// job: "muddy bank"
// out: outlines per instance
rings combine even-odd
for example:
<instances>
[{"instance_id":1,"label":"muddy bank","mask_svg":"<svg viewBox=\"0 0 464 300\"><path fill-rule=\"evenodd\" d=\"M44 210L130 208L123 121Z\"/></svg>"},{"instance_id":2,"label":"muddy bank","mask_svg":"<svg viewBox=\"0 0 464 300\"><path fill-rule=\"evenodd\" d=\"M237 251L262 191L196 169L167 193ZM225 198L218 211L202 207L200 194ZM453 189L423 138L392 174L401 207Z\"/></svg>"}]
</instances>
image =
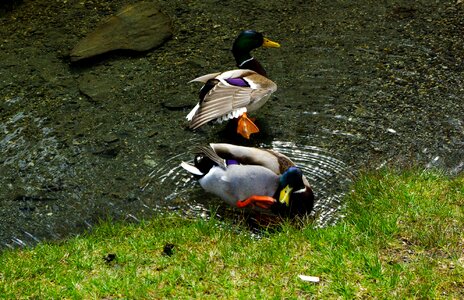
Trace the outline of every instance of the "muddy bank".
<instances>
[{"instance_id":1,"label":"muddy bank","mask_svg":"<svg viewBox=\"0 0 464 300\"><path fill-rule=\"evenodd\" d=\"M0 8L0 198L0 244L14 246L34 243L35 239L61 238L89 227L99 218L108 214L118 218L135 219L167 209L180 209L185 202L206 197L197 189L180 199L165 198L178 186L174 180L159 180L148 175L162 164L166 174L187 156L188 145L217 141L235 141L235 137L225 136L221 126L211 126L194 133L187 130L184 117L197 101L198 85L186 83L198 75L234 68L234 61L229 50L234 37L244 28L256 29L282 44L282 49L256 50L255 54L279 88L266 106L257 113L261 134L249 142L237 140L243 144L272 146L275 141L291 142L302 147L318 147L345 163L353 174L361 168L376 168L386 164L437 167L456 175L464 169L463 72L464 43L461 35L464 24L464 6L453 1L388 1L381 6L375 1L255 1L252 7L244 1L159 1L162 10L172 18L174 37L159 48L141 53L116 52L81 63L70 63L70 50L100 23L131 1L6 1ZM318 179L317 174L312 178L316 186Z\"/></svg>"}]
</instances>

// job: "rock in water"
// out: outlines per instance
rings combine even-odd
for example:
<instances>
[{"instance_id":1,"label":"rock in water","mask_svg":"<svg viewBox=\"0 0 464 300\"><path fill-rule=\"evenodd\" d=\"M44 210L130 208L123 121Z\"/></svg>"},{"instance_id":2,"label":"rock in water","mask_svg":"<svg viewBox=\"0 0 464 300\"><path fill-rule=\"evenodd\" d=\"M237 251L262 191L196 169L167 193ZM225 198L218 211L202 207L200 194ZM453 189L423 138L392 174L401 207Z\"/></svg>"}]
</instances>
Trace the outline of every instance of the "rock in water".
<instances>
[{"instance_id":1,"label":"rock in water","mask_svg":"<svg viewBox=\"0 0 464 300\"><path fill-rule=\"evenodd\" d=\"M161 12L155 3L151 2L141 2L126 6L115 15L111 17L78 43L70 53L71 61L76 61L87 58L114 50L128 50L145 51L160 46L172 36L171 20L167 15Z\"/></svg>"}]
</instances>

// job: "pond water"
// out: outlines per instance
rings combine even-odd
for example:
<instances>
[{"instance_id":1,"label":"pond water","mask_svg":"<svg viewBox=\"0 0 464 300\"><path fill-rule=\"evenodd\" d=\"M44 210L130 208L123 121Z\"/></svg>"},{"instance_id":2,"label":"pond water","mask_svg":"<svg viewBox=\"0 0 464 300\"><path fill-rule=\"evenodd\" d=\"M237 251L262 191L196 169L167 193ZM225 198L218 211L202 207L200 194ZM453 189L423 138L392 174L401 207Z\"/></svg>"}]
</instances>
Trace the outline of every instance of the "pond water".
<instances>
[{"instance_id":1,"label":"pond water","mask_svg":"<svg viewBox=\"0 0 464 300\"><path fill-rule=\"evenodd\" d=\"M2 1L0 12L0 248L31 245L43 240L60 239L92 227L98 219L110 216L120 220L134 221L170 210L196 217L208 216L211 206L220 205L220 200L206 194L179 166L180 161L193 159L189 153L192 146L214 142L229 142L275 149L289 156L302 168L313 187L318 201L314 213L317 226L326 226L337 222L344 195L360 170L381 168L385 166L439 168L454 176L464 170L464 76L464 41L462 37L464 5L458 1L301 1L233 1L159 1L160 7L173 19L174 37L160 48L142 53L114 53L84 63L70 63L69 53L75 44L103 20L131 1ZM254 114L261 132L248 142L230 134L226 125L208 126L196 132L188 131L184 117L197 101L198 85L187 82L200 75L235 68L230 46L239 31L251 28L260 31L283 46L278 49L258 49L254 53L279 89L264 107Z\"/></svg>"}]
</instances>

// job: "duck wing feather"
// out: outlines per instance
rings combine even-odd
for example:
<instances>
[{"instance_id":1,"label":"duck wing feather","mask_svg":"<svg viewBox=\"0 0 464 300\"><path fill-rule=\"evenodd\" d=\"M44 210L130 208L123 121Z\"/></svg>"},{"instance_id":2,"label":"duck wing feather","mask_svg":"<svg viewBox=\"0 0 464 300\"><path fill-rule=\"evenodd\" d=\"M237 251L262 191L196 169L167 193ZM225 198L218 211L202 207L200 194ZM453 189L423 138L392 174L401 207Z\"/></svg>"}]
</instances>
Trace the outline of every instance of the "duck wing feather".
<instances>
[{"instance_id":1,"label":"duck wing feather","mask_svg":"<svg viewBox=\"0 0 464 300\"><path fill-rule=\"evenodd\" d=\"M207 123L231 112L239 108L245 107L251 102L252 89L248 87L238 87L225 84L220 80L205 96L192 119L190 124L190 128L195 129Z\"/></svg>"},{"instance_id":2,"label":"duck wing feather","mask_svg":"<svg viewBox=\"0 0 464 300\"><path fill-rule=\"evenodd\" d=\"M290 160L287 156L275 151L267 149L262 149L251 147L240 146L224 143L212 143L210 145L217 155L225 159L234 159L243 164L254 165L259 165L268 168L276 174L279 175L286 171L291 166L295 166L294 162Z\"/></svg>"}]
</instances>

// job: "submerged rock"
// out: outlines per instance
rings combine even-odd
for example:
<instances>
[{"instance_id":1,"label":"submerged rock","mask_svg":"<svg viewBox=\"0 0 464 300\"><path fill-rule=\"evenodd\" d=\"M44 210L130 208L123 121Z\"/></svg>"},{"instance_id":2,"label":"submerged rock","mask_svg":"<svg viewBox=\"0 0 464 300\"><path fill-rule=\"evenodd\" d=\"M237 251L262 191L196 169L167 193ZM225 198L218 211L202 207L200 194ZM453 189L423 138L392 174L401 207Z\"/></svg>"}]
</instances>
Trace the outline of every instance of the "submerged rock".
<instances>
[{"instance_id":1,"label":"submerged rock","mask_svg":"<svg viewBox=\"0 0 464 300\"><path fill-rule=\"evenodd\" d=\"M86 73L79 78L79 88L80 92L89 97L93 102L97 103L111 99L116 96L116 92L115 81L101 76L93 75L95 74Z\"/></svg>"},{"instance_id":2,"label":"submerged rock","mask_svg":"<svg viewBox=\"0 0 464 300\"><path fill-rule=\"evenodd\" d=\"M140 2L132 5L127 5L116 14L97 27L93 32L88 35L78 43L70 53L71 61L76 61L108 52L114 50L126 50L145 51L160 46L172 36L171 20L166 14L162 13L157 5L152 2Z\"/></svg>"}]
</instances>

